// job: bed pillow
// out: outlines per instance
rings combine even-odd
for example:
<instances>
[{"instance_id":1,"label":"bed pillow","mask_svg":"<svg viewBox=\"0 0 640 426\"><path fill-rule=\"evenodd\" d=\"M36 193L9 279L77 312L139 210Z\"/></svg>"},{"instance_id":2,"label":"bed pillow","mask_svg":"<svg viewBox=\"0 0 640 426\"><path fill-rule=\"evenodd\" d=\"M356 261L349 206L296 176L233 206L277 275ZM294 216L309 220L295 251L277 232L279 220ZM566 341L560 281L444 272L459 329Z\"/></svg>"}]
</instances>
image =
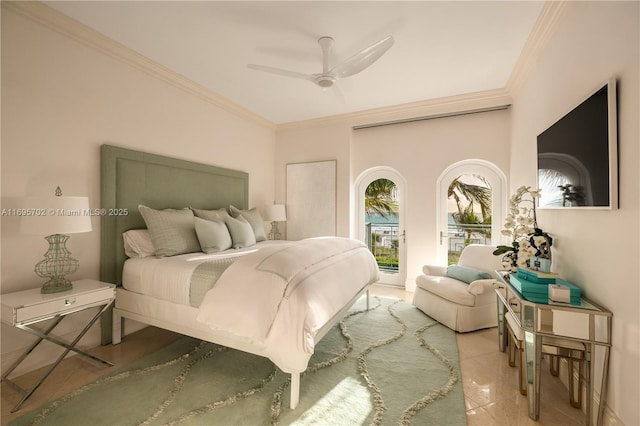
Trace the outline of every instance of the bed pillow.
<instances>
[{"instance_id":1,"label":"bed pillow","mask_svg":"<svg viewBox=\"0 0 640 426\"><path fill-rule=\"evenodd\" d=\"M201 209L191 208L191 209L196 217L208 220L213 220L224 221L229 215L226 209L223 208L214 210L205 210Z\"/></svg>"},{"instance_id":2,"label":"bed pillow","mask_svg":"<svg viewBox=\"0 0 640 426\"><path fill-rule=\"evenodd\" d=\"M225 221L232 239L232 246L234 249L252 246L256 244L256 240L254 232L251 226L244 217L240 216L237 219L229 216Z\"/></svg>"},{"instance_id":3,"label":"bed pillow","mask_svg":"<svg viewBox=\"0 0 640 426\"><path fill-rule=\"evenodd\" d=\"M185 209L177 210L173 209L159 210L153 209L143 205L139 205L138 208L145 222L155 249L157 257L167 257L187 253L197 252L201 251L195 229L193 212L189 209Z\"/></svg>"},{"instance_id":4,"label":"bed pillow","mask_svg":"<svg viewBox=\"0 0 640 426\"><path fill-rule=\"evenodd\" d=\"M156 252L148 230L146 229L133 229L135 230L130 230L123 233L123 238L125 254L130 258L142 258L152 256L154 256Z\"/></svg>"},{"instance_id":5,"label":"bed pillow","mask_svg":"<svg viewBox=\"0 0 640 426\"><path fill-rule=\"evenodd\" d=\"M232 240L227 226L224 221L216 220L207 220L196 217L194 219L195 229L202 251L208 253L214 253L226 250L232 247Z\"/></svg>"},{"instance_id":6,"label":"bed pillow","mask_svg":"<svg viewBox=\"0 0 640 426\"><path fill-rule=\"evenodd\" d=\"M249 210L241 210L232 205L229 208L232 217L237 218L241 216L250 224L253 230L255 236L256 242L266 241L267 239L264 229L263 220L259 212L256 208Z\"/></svg>"},{"instance_id":7,"label":"bed pillow","mask_svg":"<svg viewBox=\"0 0 640 426\"><path fill-rule=\"evenodd\" d=\"M468 283L478 280L483 279L488 279L492 278L491 274L472 268L459 265L450 265L447 269L446 275L451 278Z\"/></svg>"}]
</instances>

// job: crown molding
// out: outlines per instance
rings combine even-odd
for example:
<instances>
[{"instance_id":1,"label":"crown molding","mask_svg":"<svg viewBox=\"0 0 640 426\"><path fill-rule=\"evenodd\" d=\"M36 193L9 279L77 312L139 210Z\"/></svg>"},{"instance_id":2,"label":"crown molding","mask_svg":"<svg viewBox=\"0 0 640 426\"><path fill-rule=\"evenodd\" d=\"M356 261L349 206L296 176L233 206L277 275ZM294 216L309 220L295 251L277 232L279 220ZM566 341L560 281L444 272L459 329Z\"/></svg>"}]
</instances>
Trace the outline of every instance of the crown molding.
<instances>
[{"instance_id":1,"label":"crown molding","mask_svg":"<svg viewBox=\"0 0 640 426\"><path fill-rule=\"evenodd\" d=\"M567 7L568 1L563 0L559 1L552 0L546 2L522 51L507 83L506 87L507 93L514 94L520 88L541 52L556 29L560 18Z\"/></svg>"},{"instance_id":2,"label":"crown molding","mask_svg":"<svg viewBox=\"0 0 640 426\"><path fill-rule=\"evenodd\" d=\"M424 117L510 105L513 93L517 91L543 48L556 28L557 23L568 2L551 0L546 2L508 81L505 88L435 99L313 119L279 124L271 122L197 83L169 69L125 46L103 35L39 1L1 1L3 7L100 52L114 58L237 116L273 131L285 131L298 128L332 125L345 125L351 127L361 127L386 122L415 120Z\"/></svg>"},{"instance_id":3,"label":"crown molding","mask_svg":"<svg viewBox=\"0 0 640 426\"><path fill-rule=\"evenodd\" d=\"M2 1L2 7L14 12L100 52L127 64L156 78L233 114L270 130L276 130L275 124L240 106L226 98L187 78L169 69L125 46L105 36L39 1Z\"/></svg>"},{"instance_id":4,"label":"crown molding","mask_svg":"<svg viewBox=\"0 0 640 426\"><path fill-rule=\"evenodd\" d=\"M511 105L511 96L504 88L459 95L373 109L315 119L286 123L277 125L277 132L309 127L315 127L333 125L342 125L354 128L372 127L383 124L417 121L438 116L447 116L482 110L496 109L496 107L505 107Z\"/></svg>"}]
</instances>

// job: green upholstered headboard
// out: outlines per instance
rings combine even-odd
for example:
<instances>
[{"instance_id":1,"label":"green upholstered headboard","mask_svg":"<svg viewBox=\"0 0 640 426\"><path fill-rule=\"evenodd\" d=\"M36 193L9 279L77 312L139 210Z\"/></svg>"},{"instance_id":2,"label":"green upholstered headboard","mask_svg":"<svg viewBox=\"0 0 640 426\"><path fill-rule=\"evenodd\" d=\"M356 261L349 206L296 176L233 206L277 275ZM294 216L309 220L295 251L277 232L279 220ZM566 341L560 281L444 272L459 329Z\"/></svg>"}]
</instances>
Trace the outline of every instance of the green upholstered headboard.
<instances>
[{"instance_id":1,"label":"green upholstered headboard","mask_svg":"<svg viewBox=\"0 0 640 426\"><path fill-rule=\"evenodd\" d=\"M101 217L101 269L100 276L102 281L121 285L123 265L126 259L122 235L126 230L146 228L145 223L138 210L138 205L143 204L156 209L193 207L203 209L227 208L230 204L245 210L248 206L248 173L107 145L101 145L101 207L107 213ZM112 318L111 309L101 318L102 334L102 344L111 343Z\"/></svg>"},{"instance_id":2,"label":"green upholstered headboard","mask_svg":"<svg viewBox=\"0 0 640 426\"><path fill-rule=\"evenodd\" d=\"M232 205L245 210L248 204L248 173L106 145L101 146L101 208L107 211L101 218L101 281L122 285L122 270L126 257L124 250L122 235L127 230L145 228L145 224L138 210L138 205L143 204L156 209L193 207L203 209L225 208Z\"/></svg>"}]
</instances>

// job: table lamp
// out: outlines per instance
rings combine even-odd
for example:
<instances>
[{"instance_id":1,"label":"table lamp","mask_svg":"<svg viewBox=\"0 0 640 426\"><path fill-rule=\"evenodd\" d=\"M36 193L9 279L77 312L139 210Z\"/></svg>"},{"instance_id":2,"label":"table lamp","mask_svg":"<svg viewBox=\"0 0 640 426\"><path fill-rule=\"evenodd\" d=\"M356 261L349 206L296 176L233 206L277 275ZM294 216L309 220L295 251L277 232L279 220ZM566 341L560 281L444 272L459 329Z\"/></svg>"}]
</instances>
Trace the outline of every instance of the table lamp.
<instances>
[{"instance_id":1,"label":"table lamp","mask_svg":"<svg viewBox=\"0 0 640 426\"><path fill-rule=\"evenodd\" d=\"M20 232L33 235L45 235L49 246L43 260L35 264L35 271L38 276L49 279L41 289L41 293L56 293L72 289L72 283L64 276L76 272L79 267L79 261L71 257L71 252L66 248L66 243L69 238L67 234L87 232L92 231L88 197L71 197L63 196L58 186L54 196L46 197L30 197L25 200L20 226Z\"/></svg>"},{"instance_id":2,"label":"table lamp","mask_svg":"<svg viewBox=\"0 0 640 426\"><path fill-rule=\"evenodd\" d=\"M285 205L279 204L273 204L271 205L267 205L265 209L265 219L270 222L272 226L271 230L268 235L268 239L273 240L281 240L281 234L278 228L278 222L282 222L286 221L286 212Z\"/></svg>"}]
</instances>

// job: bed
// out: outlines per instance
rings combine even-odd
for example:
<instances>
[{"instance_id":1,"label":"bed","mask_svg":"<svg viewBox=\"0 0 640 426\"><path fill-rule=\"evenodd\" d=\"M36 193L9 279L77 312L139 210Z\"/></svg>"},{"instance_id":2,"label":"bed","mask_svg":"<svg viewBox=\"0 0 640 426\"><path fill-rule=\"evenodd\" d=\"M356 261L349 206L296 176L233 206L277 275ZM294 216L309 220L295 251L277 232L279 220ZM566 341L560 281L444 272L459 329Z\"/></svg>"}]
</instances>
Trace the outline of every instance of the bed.
<instances>
[{"instance_id":1,"label":"bed","mask_svg":"<svg viewBox=\"0 0 640 426\"><path fill-rule=\"evenodd\" d=\"M291 242L261 241L244 247L209 253L190 252L164 257L149 256L129 259L131 243L126 253L123 235L144 234L149 217L141 215L138 206L143 205L155 213L168 209L213 212L233 206L244 213L248 211L248 173L106 145L101 146L102 207L106 212L101 219L101 280L117 284L115 308L102 324L103 343L120 343L124 320L129 319L269 358L284 372L291 374L290 408L294 409L299 402L300 374L305 370L315 345L345 314L355 301L368 291L368 286L377 280L378 272L374 258L362 243L346 238L330 237ZM215 281L194 288L199 271L212 269Z\"/></svg>"}]
</instances>

